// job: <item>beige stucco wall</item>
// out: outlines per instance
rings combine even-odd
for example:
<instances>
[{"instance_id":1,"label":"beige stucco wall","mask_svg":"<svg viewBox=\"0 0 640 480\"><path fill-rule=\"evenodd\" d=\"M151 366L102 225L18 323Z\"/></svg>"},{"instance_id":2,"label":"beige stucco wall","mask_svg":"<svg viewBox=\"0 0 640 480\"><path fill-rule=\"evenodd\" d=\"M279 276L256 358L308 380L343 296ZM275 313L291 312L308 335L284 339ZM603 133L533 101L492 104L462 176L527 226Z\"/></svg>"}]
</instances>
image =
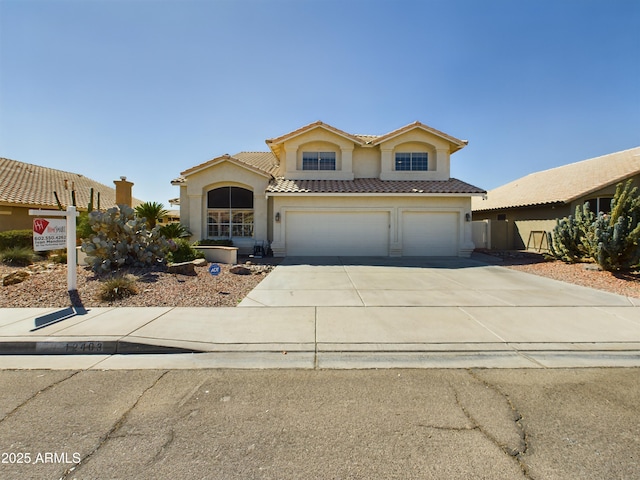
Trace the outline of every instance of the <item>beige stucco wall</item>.
<instances>
[{"instance_id":1,"label":"beige stucco wall","mask_svg":"<svg viewBox=\"0 0 640 480\"><path fill-rule=\"evenodd\" d=\"M365 147L355 146L353 154L353 171L355 178L379 178L380 174L380 150L376 147Z\"/></svg>"},{"instance_id":2,"label":"beige stucco wall","mask_svg":"<svg viewBox=\"0 0 640 480\"><path fill-rule=\"evenodd\" d=\"M35 217L29 215L29 207L0 206L0 231L32 229L33 225L33 218ZM35 209L40 207L31 207Z\"/></svg>"},{"instance_id":3,"label":"beige stucco wall","mask_svg":"<svg viewBox=\"0 0 640 480\"><path fill-rule=\"evenodd\" d=\"M402 256L402 234L401 230L402 212L407 210L420 211L453 212L458 214L459 223L458 254L466 257L473 249L471 222L465 221L465 214L471 212L471 197L385 196L376 195L342 196L325 195L321 196L283 196L272 196L273 206L273 215L280 213L281 221L273 224L272 248L276 256L286 256L286 213L290 211L356 211L361 210L390 212L390 224L389 241L390 249L389 256Z\"/></svg>"},{"instance_id":4,"label":"beige stucco wall","mask_svg":"<svg viewBox=\"0 0 640 480\"><path fill-rule=\"evenodd\" d=\"M243 237L233 237L234 245L239 247L243 251L252 248L256 240L267 240L268 236L267 223L268 206L265 191L269 181L268 177L257 172L242 167L225 160L202 170L188 175L186 187L181 187L181 221L192 233L192 240L199 240L207 237L207 192L213 189L226 186L236 186L252 190L254 194L254 234L253 238Z\"/></svg>"},{"instance_id":5,"label":"beige stucco wall","mask_svg":"<svg viewBox=\"0 0 640 480\"><path fill-rule=\"evenodd\" d=\"M450 176L450 144L443 139L423 130L418 129L407 132L382 143L378 146L381 152L381 170L380 179L385 180L447 180ZM395 171L395 152L415 151L428 152L429 171L417 172L413 171L405 172Z\"/></svg>"},{"instance_id":6,"label":"beige stucco wall","mask_svg":"<svg viewBox=\"0 0 640 480\"><path fill-rule=\"evenodd\" d=\"M354 145L353 141L321 128L316 128L304 133L284 142L281 157L281 169L279 173L286 178L299 180L312 179L352 180L354 177L352 163ZM336 151L336 171L302 171L302 151Z\"/></svg>"}]
</instances>

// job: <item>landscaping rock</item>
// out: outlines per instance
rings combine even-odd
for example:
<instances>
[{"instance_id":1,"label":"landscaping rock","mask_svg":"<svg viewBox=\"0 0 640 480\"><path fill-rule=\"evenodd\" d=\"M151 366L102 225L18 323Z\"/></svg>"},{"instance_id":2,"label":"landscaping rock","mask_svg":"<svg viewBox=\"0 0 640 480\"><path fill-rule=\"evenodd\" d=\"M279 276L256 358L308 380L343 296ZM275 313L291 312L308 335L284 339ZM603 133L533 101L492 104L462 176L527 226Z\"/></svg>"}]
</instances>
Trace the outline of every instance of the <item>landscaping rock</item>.
<instances>
[{"instance_id":1,"label":"landscaping rock","mask_svg":"<svg viewBox=\"0 0 640 480\"><path fill-rule=\"evenodd\" d=\"M167 268L167 272L173 274L187 275L192 276L196 275L194 262L183 262L181 263L168 264Z\"/></svg>"},{"instance_id":2,"label":"landscaping rock","mask_svg":"<svg viewBox=\"0 0 640 480\"><path fill-rule=\"evenodd\" d=\"M15 272L10 273L3 277L3 286L15 285L21 283L27 279L30 275L29 271L24 270L20 270Z\"/></svg>"},{"instance_id":3,"label":"landscaping rock","mask_svg":"<svg viewBox=\"0 0 640 480\"><path fill-rule=\"evenodd\" d=\"M192 261L195 267L200 267L205 266L208 264L207 260L203 258L199 258Z\"/></svg>"},{"instance_id":4,"label":"landscaping rock","mask_svg":"<svg viewBox=\"0 0 640 480\"><path fill-rule=\"evenodd\" d=\"M251 272L252 273L250 269L240 265L236 265L236 266L230 268L229 272L238 275L251 275Z\"/></svg>"}]
</instances>

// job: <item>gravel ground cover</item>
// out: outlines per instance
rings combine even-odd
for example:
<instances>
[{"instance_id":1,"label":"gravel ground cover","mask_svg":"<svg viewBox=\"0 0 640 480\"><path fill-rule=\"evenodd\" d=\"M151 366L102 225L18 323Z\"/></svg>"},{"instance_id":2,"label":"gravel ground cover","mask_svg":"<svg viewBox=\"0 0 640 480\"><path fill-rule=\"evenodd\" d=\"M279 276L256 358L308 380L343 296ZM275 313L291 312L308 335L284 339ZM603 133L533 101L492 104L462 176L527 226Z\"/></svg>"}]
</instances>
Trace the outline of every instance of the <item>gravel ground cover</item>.
<instances>
[{"instance_id":1,"label":"gravel ground cover","mask_svg":"<svg viewBox=\"0 0 640 480\"><path fill-rule=\"evenodd\" d=\"M87 267L78 267L78 292L81 303L86 307L127 306L144 307L149 306L220 307L236 306L269 272L281 259L254 259L250 267L253 271L251 275L237 275L229 272L231 265L221 265L221 274L213 277L205 267L197 267L195 276L168 274L164 268L130 270L125 272L135 277L139 293L125 299L108 302L100 299L99 291L105 276L98 276ZM640 271L616 274L597 270L593 264L576 264L570 265L557 261L545 261L542 255L525 252L483 252L490 255L494 263L510 268L567 282L594 288L630 297L640 298ZM66 265L40 262L30 267L20 268L0 264L0 278L13 271L28 269L33 273L23 282L15 285L0 286L0 308L13 307L66 307L71 303L66 290Z\"/></svg>"},{"instance_id":2,"label":"gravel ground cover","mask_svg":"<svg viewBox=\"0 0 640 480\"><path fill-rule=\"evenodd\" d=\"M252 260L252 265L247 265L253 272L249 275L238 275L229 272L232 265L221 264L221 273L217 276L210 275L207 266L195 267L196 276L167 273L164 267L149 269L130 269L123 273L134 276L139 294L115 301L105 301L100 299L100 288L107 276L98 276L88 267L77 267L78 296L83 306L90 307L127 306L143 307L152 306L221 307L234 307L259 283L281 259L268 259ZM46 262L39 262L29 267L12 267L0 264L0 279L12 271L29 269L33 272L24 282L14 285L4 286L0 285L0 308L13 307L65 307L71 304L66 288L67 282L66 264L54 264Z\"/></svg>"},{"instance_id":3,"label":"gravel ground cover","mask_svg":"<svg viewBox=\"0 0 640 480\"><path fill-rule=\"evenodd\" d=\"M560 261L547 261L542 254L527 252L499 252L485 251L484 253L494 258L497 265L566 282L597 289L629 297L640 298L640 270L615 273L599 270L595 263L588 263L566 264Z\"/></svg>"}]
</instances>

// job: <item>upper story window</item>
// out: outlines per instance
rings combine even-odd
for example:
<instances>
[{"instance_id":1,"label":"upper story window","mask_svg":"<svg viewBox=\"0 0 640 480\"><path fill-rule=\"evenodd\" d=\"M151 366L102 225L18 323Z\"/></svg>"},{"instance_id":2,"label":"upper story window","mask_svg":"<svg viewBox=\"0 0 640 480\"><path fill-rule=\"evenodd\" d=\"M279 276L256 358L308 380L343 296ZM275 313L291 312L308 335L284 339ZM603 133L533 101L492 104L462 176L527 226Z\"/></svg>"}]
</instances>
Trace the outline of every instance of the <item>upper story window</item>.
<instances>
[{"instance_id":1,"label":"upper story window","mask_svg":"<svg viewBox=\"0 0 640 480\"><path fill-rule=\"evenodd\" d=\"M303 152L302 170L336 170L336 156L335 152Z\"/></svg>"},{"instance_id":2,"label":"upper story window","mask_svg":"<svg viewBox=\"0 0 640 480\"><path fill-rule=\"evenodd\" d=\"M428 154L425 152L397 152L395 155L395 171L428 171Z\"/></svg>"}]
</instances>

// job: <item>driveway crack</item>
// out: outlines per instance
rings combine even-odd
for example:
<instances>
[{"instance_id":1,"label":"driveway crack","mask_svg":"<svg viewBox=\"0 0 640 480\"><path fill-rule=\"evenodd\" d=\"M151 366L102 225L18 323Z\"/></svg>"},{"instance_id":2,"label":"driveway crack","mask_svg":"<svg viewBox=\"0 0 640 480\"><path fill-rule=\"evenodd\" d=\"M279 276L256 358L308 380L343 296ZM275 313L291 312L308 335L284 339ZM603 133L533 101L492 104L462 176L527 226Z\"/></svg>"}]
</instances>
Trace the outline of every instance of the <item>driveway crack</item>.
<instances>
[{"instance_id":1,"label":"driveway crack","mask_svg":"<svg viewBox=\"0 0 640 480\"><path fill-rule=\"evenodd\" d=\"M456 402L468 419L481 431L483 435L502 450L503 452L516 460L525 478L529 480L534 480L531 475L529 467L526 462L524 457L528 453L530 446L530 439L523 421L523 416L518 409L509 396L505 393L497 386L480 377L477 373L472 370L468 370L469 375L485 387L491 389L503 398L514 414L514 422L518 433L520 437L520 448L509 448L488 432L471 414L462 404L458 396L458 392L454 389Z\"/></svg>"},{"instance_id":2,"label":"driveway crack","mask_svg":"<svg viewBox=\"0 0 640 480\"><path fill-rule=\"evenodd\" d=\"M136 400L117 420L113 425L107 434L100 438L98 445L90 452L81 458L80 462L65 471L60 480L65 480L81 466L89 461L114 435L122 426L125 422L129 415L137 406L146 393L150 390L153 389L168 372L169 371L164 371L155 381L140 394Z\"/></svg>"},{"instance_id":3,"label":"driveway crack","mask_svg":"<svg viewBox=\"0 0 640 480\"><path fill-rule=\"evenodd\" d=\"M24 407L34 399L40 395L46 392L55 387L79 374L83 370L78 370L70 375L51 384L38 391L34 394L18 405L12 410L6 414L3 418L0 419L0 423L3 422L18 411Z\"/></svg>"}]
</instances>

